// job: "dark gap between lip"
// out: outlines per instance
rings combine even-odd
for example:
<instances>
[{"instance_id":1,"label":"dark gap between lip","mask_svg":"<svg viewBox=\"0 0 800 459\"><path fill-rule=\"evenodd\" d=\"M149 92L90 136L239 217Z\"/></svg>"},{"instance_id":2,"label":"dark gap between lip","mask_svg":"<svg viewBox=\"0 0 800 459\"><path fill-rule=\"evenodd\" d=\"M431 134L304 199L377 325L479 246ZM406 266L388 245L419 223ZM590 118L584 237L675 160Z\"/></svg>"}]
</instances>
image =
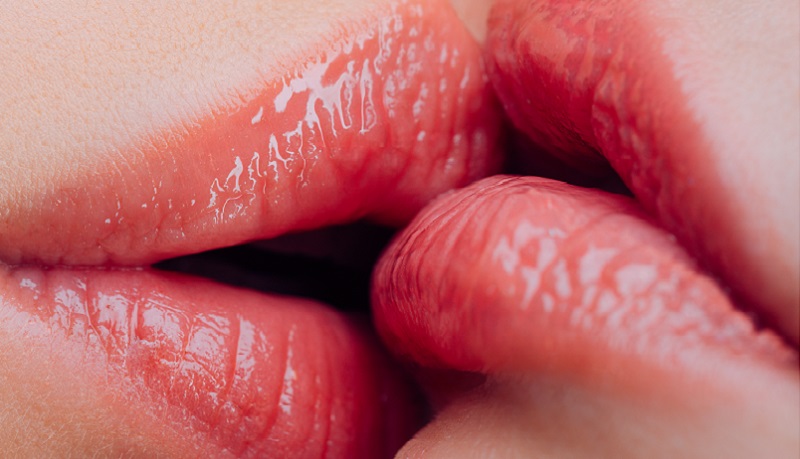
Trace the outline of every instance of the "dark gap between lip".
<instances>
[{"instance_id":1,"label":"dark gap between lip","mask_svg":"<svg viewBox=\"0 0 800 459\"><path fill-rule=\"evenodd\" d=\"M166 260L154 265L156 269L193 275L210 279L228 285L269 293L297 296L317 300L330 305L341 311L361 313L369 313L369 291L372 269L382 251L393 235L393 230L375 225L360 222L351 225L337 226L305 232L286 235L270 240L215 250Z\"/></svg>"},{"instance_id":2,"label":"dark gap between lip","mask_svg":"<svg viewBox=\"0 0 800 459\"><path fill-rule=\"evenodd\" d=\"M599 189L608 192L633 197L633 193L628 189L621 178L611 167L608 163L598 165L592 169L578 170L550 153L530 139L523 133L513 127L510 121L506 119L503 127L505 135L503 136L505 154L504 173L516 175L543 177L560 181L585 188Z\"/></svg>"}]
</instances>

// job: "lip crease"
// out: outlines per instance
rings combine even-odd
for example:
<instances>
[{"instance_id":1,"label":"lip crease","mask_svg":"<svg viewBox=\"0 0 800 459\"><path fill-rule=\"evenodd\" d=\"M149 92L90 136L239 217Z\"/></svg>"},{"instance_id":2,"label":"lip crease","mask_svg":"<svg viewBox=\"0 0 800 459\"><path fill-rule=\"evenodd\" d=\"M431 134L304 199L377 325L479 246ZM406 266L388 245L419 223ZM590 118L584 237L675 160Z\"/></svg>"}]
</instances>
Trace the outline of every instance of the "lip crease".
<instances>
[{"instance_id":1,"label":"lip crease","mask_svg":"<svg viewBox=\"0 0 800 459\"><path fill-rule=\"evenodd\" d=\"M142 161L122 166L109 159L88 176L62 178L39 195L12 203L0 216L0 336L47 350L45 358L68 361L75 353L119 383L97 388L121 405L121 412L134 410L172 426L184 438L199 438L197 448L225 455L380 457L395 451L417 426L418 410L413 392L393 369L377 343L344 317L310 301L270 296L136 267L177 256L366 217L385 223L403 223L438 193L466 184L497 169L498 109L483 72L480 49L451 10L428 2L400 1L392 3L390 11L298 63L296 71L267 80L261 92L232 110L213 110L204 118L171 127L135 147L146 150Z\"/></svg>"}]
</instances>

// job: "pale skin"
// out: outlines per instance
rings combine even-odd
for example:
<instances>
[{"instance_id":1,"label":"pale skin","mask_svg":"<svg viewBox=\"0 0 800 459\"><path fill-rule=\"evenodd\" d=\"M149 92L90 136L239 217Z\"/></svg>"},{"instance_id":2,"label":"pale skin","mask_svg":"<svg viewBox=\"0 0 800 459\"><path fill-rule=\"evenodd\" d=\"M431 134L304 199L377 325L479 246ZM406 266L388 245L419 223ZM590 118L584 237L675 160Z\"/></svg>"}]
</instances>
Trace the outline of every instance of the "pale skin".
<instances>
[{"instance_id":1,"label":"pale skin","mask_svg":"<svg viewBox=\"0 0 800 459\"><path fill-rule=\"evenodd\" d=\"M244 2L223 7L170 8L157 2L134 10L110 5L73 19L101 25L106 15L126 16L126 30L89 26L80 34L64 37L48 17L70 17L69 5L40 12L42 22L34 27L19 23L13 17L0 19L0 53L21 64L0 67L0 163L14 164L14 170L0 168L0 205L37 192L64 170L51 165L68 163L67 173L78 174L91 168L98 155L114 155L134 138L175 117L190 117L257 73L280 70L283 57L311 45L318 34L333 34L341 17L365 18L388 5L389 0L338 0L321 6L315 1ZM520 374L489 375L477 388L427 390L440 414L400 452L400 457L612 457L754 457L796 457L798 447L796 406L764 414L759 408L762 395L745 392L724 394L728 407L691 397L694 391L679 387L659 393L626 394L620 387L586 387L577 381L524 371ZM91 451L108 451L110 456L146 454L180 458L183 448L173 437L117 406L105 406L103 391L80 390L81 377L73 376L49 383L69 371L71 363L50 361L19 342L4 342L0 347L16 351L0 354L0 451L12 447L31 458L50 452L79 456ZM747 209L774 209L765 215L781 242L754 263L753 270L766 278L772 271L766 264L782 265L783 298L797 288L797 210L800 204L797 146L800 127L791 123L798 118L797 57L790 48L774 46L767 55L758 52L737 75L747 82L777 81L774 87L756 89L740 102L770 115L757 117L751 133L743 141L758 144L760 138L769 139L746 180L749 193L730 197ZM764 37L778 44L797 42L797 15L767 10L752 20L761 20ZM490 2L450 0L478 41L483 41ZM798 305L789 302L774 315L782 321L778 326L796 348ZM202 40L202 58L180 47L166 48L159 45L181 34L187 42L210 33L213 38ZM782 407L777 394L797 392L797 376L775 382L775 392L763 395L767 406ZM137 33L137 44L124 52L112 52L115 36ZM65 70L54 72L51 64L82 54L93 67L87 72L82 59L71 59ZM173 8L170 23L152 22L152 11ZM127 80L125 68L133 68L152 79ZM679 444L665 444L664 439L677 436L686 440ZM41 154L40 145L54 145L47 156ZM727 39L721 33L715 46L724 47ZM732 451L729 438L741 440ZM57 46L46 46L55 35ZM131 158L118 158L121 167ZM792 74L782 81L773 76ZM775 205L775 194L785 196ZM735 156L731 162L749 161ZM762 90L765 97L752 96Z\"/></svg>"}]
</instances>

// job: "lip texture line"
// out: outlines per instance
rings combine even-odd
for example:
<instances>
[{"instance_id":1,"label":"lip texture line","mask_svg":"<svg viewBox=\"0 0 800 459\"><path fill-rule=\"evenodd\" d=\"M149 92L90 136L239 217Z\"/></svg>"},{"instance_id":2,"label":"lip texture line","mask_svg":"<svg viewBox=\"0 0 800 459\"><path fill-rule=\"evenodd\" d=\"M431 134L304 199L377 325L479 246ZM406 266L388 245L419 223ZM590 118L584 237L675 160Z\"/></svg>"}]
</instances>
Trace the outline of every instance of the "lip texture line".
<instances>
[{"instance_id":1,"label":"lip texture line","mask_svg":"<svg viewBox=\"0 0 800 459\"><path fill-rule=\"evenodd\" d=\"M0 259L10 264L145 264L171 257L278 235L287 231L318 227L368 216L389 223L404 222L436 194L488 174L498 166L495 146L499 113L484 75L479 48L450 9L422 2L400 1L392 3L392 11L319 51L288 75L266 81L261 92L230 111L216 111L204 119L182 120L182 124L142 140L140 162L129 164L100 163L93 174L54 183L50 190L14 204L0 218L4 238L0 245Z\"/></svg>"}]
</instances>

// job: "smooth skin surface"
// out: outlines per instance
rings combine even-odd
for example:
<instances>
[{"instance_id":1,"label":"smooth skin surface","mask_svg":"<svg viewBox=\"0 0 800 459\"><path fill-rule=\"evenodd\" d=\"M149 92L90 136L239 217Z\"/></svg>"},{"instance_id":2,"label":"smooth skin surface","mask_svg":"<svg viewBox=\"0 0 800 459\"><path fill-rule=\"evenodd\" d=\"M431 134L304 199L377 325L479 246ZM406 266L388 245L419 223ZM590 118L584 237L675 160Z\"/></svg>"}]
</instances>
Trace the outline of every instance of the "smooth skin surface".
<instances>
[{"instance_id":1,"label":"smooth skin surface","mask_svg":"<svg viewBox=\"0 0 800 459\"><path fill-rule=\"evenodd\" d=\"M241 82L256 81L260 72L280 72L286 56L301 53L320 39L349 33L341 18L352 18L354 23L367 22L390 4L383 0L303 0L189 5L155 1L128 6L61 2L5 10L0 18L0 57L20 64L0 67L0 215L11 205L23 205L63 176L86 175L111 155L121 167L137 158L119 156L141 154L127 147L176 119L186 123L209 107L230 101L232 94L254 90ZM629 397L614 385L593 385L544 372L518 371L513 374L489 374L479 387L466 391L443 384L426 386L439 411L434 421L402 450L399 457L675 457L711 457L734 454L797 458L797 432L783 435L787 426L796 425L800 412L763 412L761 397L770 397L766 406L781 404L775 397L799 389L795 381L722 394L738 404L735 413L705 402L705 388L683 385ZM712 81L694 80L699 112L749 115L745 122L719 122L712 127L720 140L720 153L743 143L749 145L718 164L747 172L747 189L730 197L736 209L750 209L770 221L763 224L782 234L775 248L780 264L761 253L742 259L743 266L757 273L750 288L771 293L769 272L776 266L797 267L798 151L800 104L798 35L796 4L788 0L779 4L736 3L745 14L717 17L712 12L728 7L722 2L694 2L692 8L706 10L711 26L695 25L705 31L700 46ZM17 334L0 333L0 450L15 447L19 456L183 457L196 445L182 428L178 435L125 406L106 403L107 391L85 386L85 380L118 383L91 367L80 367L81 356L54 361ZM451 0L479 42L483 37L490 1ZM751 54L735 51L728 38L742 20L753 25L751 33L770 45ZM797 303L774 307L784 313L783 331L796 340ZM800 288L797 276L781 278L781 298ZM692 42L682 42L674 47L676 55L696 56ZM750 150L759 150L758 167L750 167ZM679 445L669 440L682 436L692 440ZM731 452L730 435L742 442Z\"/></svg>"}]
</instances>

